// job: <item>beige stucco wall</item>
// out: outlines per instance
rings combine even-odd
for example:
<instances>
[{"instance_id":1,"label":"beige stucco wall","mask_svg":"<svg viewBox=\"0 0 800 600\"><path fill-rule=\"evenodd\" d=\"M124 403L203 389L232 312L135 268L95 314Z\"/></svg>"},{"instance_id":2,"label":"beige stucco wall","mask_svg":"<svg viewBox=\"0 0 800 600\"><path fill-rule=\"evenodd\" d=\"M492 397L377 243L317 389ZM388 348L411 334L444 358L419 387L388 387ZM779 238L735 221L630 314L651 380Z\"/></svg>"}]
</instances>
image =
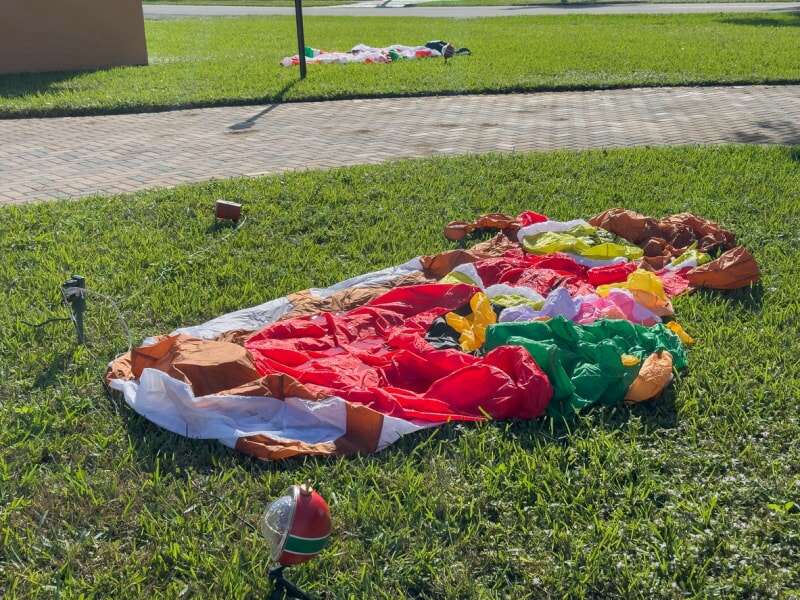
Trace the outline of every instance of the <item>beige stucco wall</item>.
<instances>
[{"instance_id":1,"label":"beige stucco wall","mask_svg":"<svg viewBox=\"0 0 800 600\"><path fill-rule=\"evenodd\" d=\"M141 0L0 0L0 73L35 72L91 69L124 65L147 65L147 56Z\"/></svg>"}]
</instances>

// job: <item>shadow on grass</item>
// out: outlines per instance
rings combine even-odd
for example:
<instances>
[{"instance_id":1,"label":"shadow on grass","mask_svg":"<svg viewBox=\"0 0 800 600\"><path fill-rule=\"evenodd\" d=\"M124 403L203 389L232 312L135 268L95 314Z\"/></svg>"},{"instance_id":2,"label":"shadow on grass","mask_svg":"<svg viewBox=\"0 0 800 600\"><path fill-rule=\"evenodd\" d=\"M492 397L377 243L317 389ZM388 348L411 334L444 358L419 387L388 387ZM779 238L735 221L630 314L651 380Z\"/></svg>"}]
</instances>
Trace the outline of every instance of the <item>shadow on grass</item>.
<instances>
[{"instance_id":1,"label":"shadow on grass","mask_svg":"<svg viewBox=\"0 0 800 600\"><path fill-rule=\"evenodd\" d=\"M222 231L229 231L237 229L239 223L233 221L228 219L215 219L215 221L206 228L205 233L208 234L213 234ZM240 199L231 199L234 201L240 202Z\"/></svg>"},{"instance_id":2,"label":"shadow on grass","mask_svg":"<svg viewBox=\"0 0 800 600\"><path fill-rule=\"evenodd\" d=\"M0 98L14 98L50 92L53 87L59 84L70 80L82 74L82 72L54 72L50 73L27 73L7 75L0 75Z\"/></svg>"},{"instance_id":3,"label":"shadow on grass","mask_svg":"<svg viewBox=\"0 0 800 600\"><path fill-rule=\"evenodd\" d=\"M129 434L130 443L136 454L138 467L145 472L152 472L158 469L161 474L183 477L187 472L204 473L219 473L231 468L239 467L253 474L268 473L291 473L336 461L387 460L387 454L400 453L412 461L419 459L418 453L429 444L455 443L471 427L495 428L496 435L514 439L520 446L532 451L547 445L570 446L571 435L592 428L610 431L623 429L634 415L647 431L672 429L678 426L675 405L676 392L674 384L655 400L630 406L600 407L583 412L585 417L566 422L545 418L477 423L452 422L403 436L388 448L371 454L346 457L324 456L300 456L278 461L262 461L227 447L216 440L187 438L161 428L130 409L116 393L109 393L110 401L120 406L118 412Z\"/></svg>"},{"instance_id":4,"label":"shadow on grass","mask_svg":"<svg viewBox=\"0 0 800 600\"><path fill-rule=\"evenodd\" d=\"M546 444L556 444L567 447L571 442L571 434L575 434L587 429L599 429L605 431L615 431L624 428L633 417L637 417L646 431L674 429L678 424L675 404L676 390L674 382L657 399L628 406L622 404L612 407L597 407L583 411L582 416L569 422L552 420L547 418L528 421L512 421L505 433L514 438L522 447L532 450Z\"/></svg>"},{"instance_id":5,"label":"shadow on grass","mask_svg":"<svg viewBox=\"0 0 800 600\"><path fill-rule=\"evenodd\" d=\"M755 17L726 17L718 20L719 23L748 26L773 27L800 27L800 13L786 11L782 11L781 14L791 16L791 19L787 19L776 16L769 16L767 15Z\"/></svg>"},{"instance_id":6,"label":"shadow on grass","mask_svg":"<svg viewBox=\"0 0 800 600\"><path fill-rule=\"evenodd\" d=\"M762 283L758 283L752 286L728 291L724 291L700 288L693 293L697 295L704 301L726 302L732 310L735 308L744 310L751 313L761 313L764 291Z\"/></svg>"},{"instance_id":7,"label":"shadow on grass","mask_svg":"<svg viewBox=\"0 0 800 600\"><path fill-rule=\"evenodd\" d=\"M73 362L75 349L71 348L70 350L55 355L48 365L37 375L33 383L33 387L39 389L47 388L57 384L59 375L68 369Z\"/></svg>"}]
</instances>

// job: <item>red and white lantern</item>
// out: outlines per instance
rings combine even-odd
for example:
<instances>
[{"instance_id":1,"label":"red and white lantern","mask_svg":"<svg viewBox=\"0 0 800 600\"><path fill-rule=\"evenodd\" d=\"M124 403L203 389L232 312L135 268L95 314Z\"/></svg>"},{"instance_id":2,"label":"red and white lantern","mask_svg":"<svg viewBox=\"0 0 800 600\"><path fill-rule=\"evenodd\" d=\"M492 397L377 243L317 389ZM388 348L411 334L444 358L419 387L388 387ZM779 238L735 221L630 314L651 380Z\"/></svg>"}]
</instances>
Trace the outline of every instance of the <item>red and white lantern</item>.
<instances>
[{"instance_id":1,"label":"red and white lantern","mask_svg":"<svg viewBox=\"0 0 800 600\"><path fill-rule=\"evenodd\" d=\"M328 544L331 531L331 521L329 508L323 497L307 485L293 485L284 494L269 505L263 515L260 524L262 533L271 546L271 559L285 566L301 564L313 558Z\"/></svg>"}]
</instances>

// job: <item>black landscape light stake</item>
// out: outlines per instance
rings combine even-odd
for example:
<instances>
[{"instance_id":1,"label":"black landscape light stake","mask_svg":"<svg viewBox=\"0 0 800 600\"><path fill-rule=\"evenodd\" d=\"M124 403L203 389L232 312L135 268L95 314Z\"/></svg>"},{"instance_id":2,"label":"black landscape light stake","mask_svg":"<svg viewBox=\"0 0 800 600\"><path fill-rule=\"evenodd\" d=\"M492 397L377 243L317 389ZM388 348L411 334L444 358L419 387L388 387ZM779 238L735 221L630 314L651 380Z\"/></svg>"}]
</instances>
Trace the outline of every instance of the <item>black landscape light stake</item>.
<instances>
[{"instance_id":1,"label":"black landscape light stake","mask_svg":"<svg viewBox=\"0 0 800 600\"><path fill-rule=\"evenodd\" d=\"M69 304L71 309L76 330L78 344L85 344L84 314L86 307L85 291L86 287L85 279L81 276L77 275L73 275L71 279L67 280L62 286L62 292L65 303Z\"/></svg>"},{"instance_id":2,"label":"black landscape light stake","mask_svg":"<svg viewBox=\"0 0 800 600\"><path fill-rule=\"evenodd\" d=\"M269 579L273 584L273 590L268 600L282 600L286 599L305 600L313 600L294 584L284 578L283 573L285 566L280 566L269 570Z\"/></svg>"},{"instance_id":3,"label":"black landscape light stake","mask_svg":"<svg viewBox=\"0 0 800 600\"><path fill-rule=\"evenodd\" d=\"M294 0L295 8L296 24L298 47L298 52L300 72L300 76L301 80L306 78L307 69L306 64L305 48L302 6L302 0Z\"/></svg>"}]
</instances>

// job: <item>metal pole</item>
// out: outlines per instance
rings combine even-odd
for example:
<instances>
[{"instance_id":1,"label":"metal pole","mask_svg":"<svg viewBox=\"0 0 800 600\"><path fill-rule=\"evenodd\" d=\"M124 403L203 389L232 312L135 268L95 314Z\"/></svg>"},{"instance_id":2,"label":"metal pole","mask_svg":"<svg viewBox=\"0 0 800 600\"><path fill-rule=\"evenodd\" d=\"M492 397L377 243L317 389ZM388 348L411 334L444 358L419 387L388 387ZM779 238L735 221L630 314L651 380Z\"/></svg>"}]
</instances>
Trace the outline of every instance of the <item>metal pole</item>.
<instances>
[{"instance_id":1,"label":"metal pole","mask_svg":"<svg viewBox=\"0 0 800 600\"><path fill-rule=\"evenodd\" d=\"M302 8L302 0L294 0L295 8L296 23L298 47L298 52L300 71L300 78L305 80L307 71L306 64L305 47L303 21Z\"/></svg>"}]
</instances>

